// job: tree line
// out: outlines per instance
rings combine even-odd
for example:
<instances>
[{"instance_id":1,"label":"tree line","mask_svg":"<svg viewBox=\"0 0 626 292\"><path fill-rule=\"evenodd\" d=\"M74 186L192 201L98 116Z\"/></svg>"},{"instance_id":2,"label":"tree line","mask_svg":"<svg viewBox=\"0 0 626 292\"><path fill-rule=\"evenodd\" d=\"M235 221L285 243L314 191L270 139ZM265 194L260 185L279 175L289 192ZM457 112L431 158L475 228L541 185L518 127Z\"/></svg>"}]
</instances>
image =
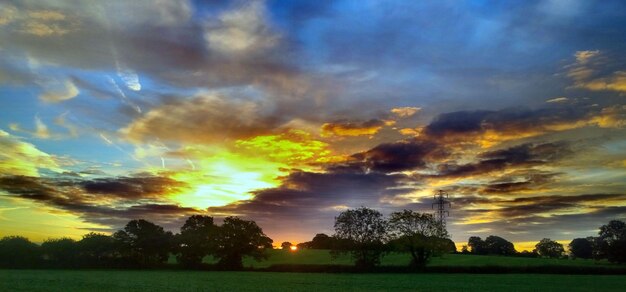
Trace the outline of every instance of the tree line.
<instances>
[{"instance_id":1,"label":"tree line","mask_svg":"<svg viewBox=\"0 0 626 292\"><path fill-rule=\"evenodd\" d=\"M272 241L255 222L227 216L219 226L211 216L193 215L186 220L179 233L175 234L151 222L144 220L132 220L122 229L110 235L99 233L88 233L78 241L68 238L49 239L38 245L21 236L8 236L0 239L0 268L30 268L34 267L67 268L151 268L163 266L172 255L179 265L185 268L199 268L205 266L202 261L208 255L217 261L215 268L233 270L242 269L244 256L262 260L267 258L266 249L272 248ZM298 244L298 248L330 250L333 257L349 253L357 268L368 269L379 265L382 257L389 252L404 252L410 259L410 267L424 267L433 256L456 252L455 244L450 238L445 226L430 214L406 210L391 213L387 218L374 209L363 207L343 211L335 219L333 235L316 234L311 241ZM576 238L569 245L570 256L574 258L607 259L612 262L626 263L626 223L615 220L601 226L598 237ZM541 257L564 257L563 245L546 238L537 243L535 250L518 253L511 242L503 238L491 235L484 240L479 237L471 236L461 252L466 254ZM281 247L289 248L292 243L284 242Z\"/></svg>"},{"instance_id":2,"label":"tree line","mask_svg":"<svg viewBox=\"0 0 626 292\"><path fill-rule=\"evenodd\" d=\"M56 268L152 268L162 266L172 255L176 257L177 263L185 268L199 268L207 265L202 262L207 255L217 260L216 268L234 270L243 268L242 262L244 255L259 260L267 259L266 249L271 248L273 242L254 221L249 221L234 217L226 217L221 225L217 225L211 216L194 215L188 218L177 234L167 231L162 227L146 220L132 220L122 229L110 235L99 233L87 233L79 241L69 238L47 239L40 245L30 242L27 238L18 236L8 236L0 239L0 267L11 268L45 267ZM376 210L363 207L342 212L335 220L335 232L332 236L317 234L312 241L299 244L299 248L328 249L334 258L342 254L350 254L359 268L369 268L378 265L382 256L390 251L405 252L411 257L411 266L424 266L432 256L455 251L455 247L443 225L438 222L431 214L423 214L408 210L392 213L388 219ZM283 243L283 248L290 247L291 243Z\"/></svg>"},{"instance_id":3,"label":"tree line","mask_svg":"<svg viewBox=\"0 0 626 292\"><path fill-rule=\"evenodd\" d=\"M221 225L216 225L211 216L194 215L189 217L181 228L181 232L177 234L164 230L164 228L146 220L133 220L127 223L125 227L111 235L96 233L88 233L80 240L76 241L70 238L47 239L40 245L31 242L26 238L18 236L10 236L0 239L0 267L18 268L37 267L82 268L151 268L163 265L174 254L178 263L184 267L195 268L200 266L205 256L213 256L217 261L216 267L226 269L239 269L243 267L242 260L245 255L260 260L266 258L265 249L272 248L272 240L264 234L261 228L253 221L244 220L237 217L226 217Z\"/></svg>"},{"instance_id":4,"label":"tree line","mask_svg":"<svg viewBox=\"0 0 626 292\"><path fill-rule=\"evenodd\" d=\"M537 243L534 250L528 251L517 252L512 243L503 238L492 235L483 240L479 237L475 236L470 237L467 244L462 247L461 253L467 254L488 255L498 255L532 257L562 258L566 257L598 260L607 259L609 262L622 263L626 262L626 223L618 220L612 220L608 224L600 226L598 236L594 237L578 238L573 239L568 245L569 254L566 254L565 249L563 245L549 238L544 238Z\"/></svg>"}]
</instances>

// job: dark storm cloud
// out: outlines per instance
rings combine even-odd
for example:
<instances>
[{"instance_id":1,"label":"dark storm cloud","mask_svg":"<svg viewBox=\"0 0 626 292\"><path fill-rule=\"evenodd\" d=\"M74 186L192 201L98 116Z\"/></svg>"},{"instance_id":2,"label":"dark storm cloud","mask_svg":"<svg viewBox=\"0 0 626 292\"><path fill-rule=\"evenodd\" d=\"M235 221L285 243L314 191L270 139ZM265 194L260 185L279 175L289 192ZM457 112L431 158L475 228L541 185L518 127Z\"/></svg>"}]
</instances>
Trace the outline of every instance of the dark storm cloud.
<instances>
[{"instance_id":1,"label":"dark storm cloud","mask_svg":"<svg viewBox=\"0 0 626 292\"><path fill-rule=\"evenodd\" d=\"M579 195L567 195L520 197L513 199L503 199L493 198L486 200L480 197L465 197L462 202L468 204L474 203L485 204L485 209L479 209L463 210L468 214L474 214L478 215L487 212L491 212L494 218L505 218L508 220L516 219L521 220L548 215L561 215L570 213L576 210L580 211L585 210L583 213L591 212L601 212L602 209L608 208L616 202L621 202L626 200L626 194L583 194ZM496 205L496 209L490 208Z\"/></svg>"},{"instance_id":2,"label":"dark storm cloud","mask_svg":"<svg viewBox=\"0 0 626 292\"><path fill-rule=\"evenodd\" d=\"M488 208L456 211L459 217L469 217L489 213L492 219L498 219L485 223L470 223L471 228L488 228L487 234L491 234L495 231L513 241L538 241L542 238L547 237L559 240L572 238L573 234L577 234L576 237L593 236L597 234L600 225L605 224L609 221L618 218L623 218L626 214L626 207L616 206L615 204L626 200L626 194L581 194L583 195L560 196L548 196L526 197L509 200L486 200L479 198L472 198L460 202L467 204L475 200L480 204L494 204L503 208L495 210ZM468 236L477 234L467 234Z\"/></svg>"},{"instance_id":3,"label":"dark storm cloud","mask_svg":"<svg viewBox=\"0 0 626 292\"><path fill-rule=\"evenodd\" d=\"M572 153L567 142L562 141L551 143L527 143L499 150L484 152L478 155L479 162L464 164L456 164L442 163L437 166L438 176L445 177L460 177L484 174L490 172L503 170L507 168L520 167L527 167L551 163L556 161Z\"/></svg>"},{"instance_id":4,"label":"dark storm cloud","mask_svg":"<svg viewBox=\"0 0 626 292\"><path fill-rule=\"evenodd\" d=\"M378 145L367 151L351 155L352 163L361 165L368 170L386 173L418 169L424 167L428 158L435 156L445 156L445 154L437 143L414 139L413 140L401 141L390 143L385 143Z\"/></svg>"},{"instance_id":5,"label":"dark storm cloud","mask_svg":"<svg viewBox=\"0 0 626 292\"><path fill-rule=\"evenodd\" d=\"M86 193L95 194L100 194L116 196L121 198L130 199L137 199L149 197L158 197L176 191L182 187L186 187L186 184L166 177L146 176L148 177L127 177L105 178L91 180L80 182Z\"/></svg>"},{"instance_id":6,"label":"dark storm cloud","mask_svg":"<svg viewBox=\"0 0 626 292\"><path fill-rule=\"evenodd\" d=\"M482 191L486 193L508 193L513 192L530 190L554 181L554 177L559 174L553 173L549 173L547 174L543 173L541 174L532 174L518 181L499 181L491 182L483 187Z\"/></svg>"},{"instance_id":7,"label":"dark storm cloud","mask_svg":"<svg viewBox=\"0 0 626 292\"><path fill-rule=\"evenodd\" d=\"M128 220L141 218L151 220L170 228L177 228L185 216L200 212L196 209L182 207L168 203L164 198L172 189L183 186L183 184L167 177L123 177L92 180L48 178L44 177L12 176L1 176L0 181L0 190L9 195L41 203L51 207L58 208L79 216L85 221L117 227L123 226Z\"/></svg>"},{"instance_id":8,"label":"dark storm cloud","mask_svg":"<svg viewBox=\"0 0 626 292\"><path fill-rule=\"evenodd\" d=\"M534 109L515 108L505 109L494 111L460 111L441 114L434 119L424 130L424 134L434 137L457 137L461 139L484 133L489 130L509 135L515 135L516 133L537 132L547 132L552 127L584 120L595 114L599 114L598 109L574 107L551 107L547 108Z\"/></svg>"}]
</instances>

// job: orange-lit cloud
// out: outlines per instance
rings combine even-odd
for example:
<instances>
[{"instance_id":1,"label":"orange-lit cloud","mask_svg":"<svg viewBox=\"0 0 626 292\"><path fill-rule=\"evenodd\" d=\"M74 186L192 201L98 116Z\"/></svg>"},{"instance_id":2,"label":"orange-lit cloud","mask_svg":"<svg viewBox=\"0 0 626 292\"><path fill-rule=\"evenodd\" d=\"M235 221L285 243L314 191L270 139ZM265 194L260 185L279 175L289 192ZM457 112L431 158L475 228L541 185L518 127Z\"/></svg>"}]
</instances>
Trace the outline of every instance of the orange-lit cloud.
<instances>
[{"instance_id":1,"label":"orange-lit cloud","mask_svg":"<svg viewBox=\"0 0 626 292\"><path fill-rule=\"evenodd\" d=\"M419 107L398 107L400 108L395 108L391 109L391 112L399 117L405 118L403 117L408 117L412 116L421 110L421 108Z\"/></svg>"},{"instance_id":2,"label":"orange-lit cloud","mask_svg":"<svg viewBox=\"0 0 626 292\"><path fill-rule=\"evenodd\" d=\"M574 82L573 87L576 88L581 88L593 91L609 91L626 92L626 71L620 70L608 71L604 68L607 64L607 60L599 50L592 51L579 51L575 53L576 63L572 64L567 74Z\"/></svg>"},{"instance_id":3,"label":"orange-lit cloud","mask_svg":"<svg viewBox=\"0 0 626 292\"><path fill-rule=\"evenodd\" d=\"M167 141L198 143L218 143L230 140L250 138L259 135L268 134L281 125L280 121L263 113L263 105L253 101L230 99L224 96L208 94L164 104L153 109L131 123L120 131L122 135L135 142L148 141L156 139Z\"/></svg>"},{"instance_id":4,"label":"orange-lit cloud","mask_svg":"<svg viewBox=\"0 0 626 292\"><path fill-rule=\"evenodd\" d=\"M326 123L322 125L322 135L327 137L332 136L369 136L373 135L377 133L385 126L393 125L396 122L392 121L386 121L378 119L372 119L367 121L361 122L355 122L344 120L334 122L330 123Z\"/></svg>"}]
</instances>

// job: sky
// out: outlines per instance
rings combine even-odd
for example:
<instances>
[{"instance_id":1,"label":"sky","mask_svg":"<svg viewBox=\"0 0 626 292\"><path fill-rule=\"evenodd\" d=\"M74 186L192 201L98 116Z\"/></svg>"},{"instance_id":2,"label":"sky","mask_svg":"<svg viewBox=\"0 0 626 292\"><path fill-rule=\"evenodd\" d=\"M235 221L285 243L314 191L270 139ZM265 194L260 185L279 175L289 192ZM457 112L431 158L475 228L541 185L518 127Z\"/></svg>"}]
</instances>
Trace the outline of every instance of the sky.
<instances>
[{"instance_id":1,"label":"sky","mask_svg":"<svg viewBox=\"0 0 626 292\"><path fill-rule=\"evenodd\" d=\"M140 0L130 1L0 0L0 235L22 235L36 242L66 236L78 239L89 231L111 233L133 219L147 219L176 232L189 215L237 216L256 221L278 246L283 240L296 243L310 240L317 233L333 234L334 217L347 208L370 207L387 214L405 209L432 213L433 194L439 189L449 192L451 205L447 226L453 240L462 245L471 236L499 235L515 243L518 249L527 249L544 237L564 242L597 234L598 227L613 219L626 219L626 3L622 1L547 0L543 1L232 1Z\"/></svg>"}]
</instances>

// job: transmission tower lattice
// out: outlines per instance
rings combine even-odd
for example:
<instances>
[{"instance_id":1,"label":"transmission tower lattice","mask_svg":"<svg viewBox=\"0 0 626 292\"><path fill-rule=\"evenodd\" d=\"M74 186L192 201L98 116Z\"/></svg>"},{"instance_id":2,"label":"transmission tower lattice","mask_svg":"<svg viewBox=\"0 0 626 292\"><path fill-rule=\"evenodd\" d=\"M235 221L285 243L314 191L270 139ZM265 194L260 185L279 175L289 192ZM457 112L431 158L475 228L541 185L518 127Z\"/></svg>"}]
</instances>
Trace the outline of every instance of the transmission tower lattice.
<instances>
[{"instance_id":1,"label":"transmission tower lattice","mask_svg":"<svg viewBox=\"0 0 626 292\"><path fill-rule=\"evenodd\" d=\"M446 217L449 216L449 211L446 210L446 206L451 209L451 204L449 200L449 194L442 190L438 190L434 197L434 201L436 202L432 204L432 208L435 209L435 217L442 226L445 226L446 221ZM435 208L436 205L436 210Z\"/></svg>"}]
</instances>

